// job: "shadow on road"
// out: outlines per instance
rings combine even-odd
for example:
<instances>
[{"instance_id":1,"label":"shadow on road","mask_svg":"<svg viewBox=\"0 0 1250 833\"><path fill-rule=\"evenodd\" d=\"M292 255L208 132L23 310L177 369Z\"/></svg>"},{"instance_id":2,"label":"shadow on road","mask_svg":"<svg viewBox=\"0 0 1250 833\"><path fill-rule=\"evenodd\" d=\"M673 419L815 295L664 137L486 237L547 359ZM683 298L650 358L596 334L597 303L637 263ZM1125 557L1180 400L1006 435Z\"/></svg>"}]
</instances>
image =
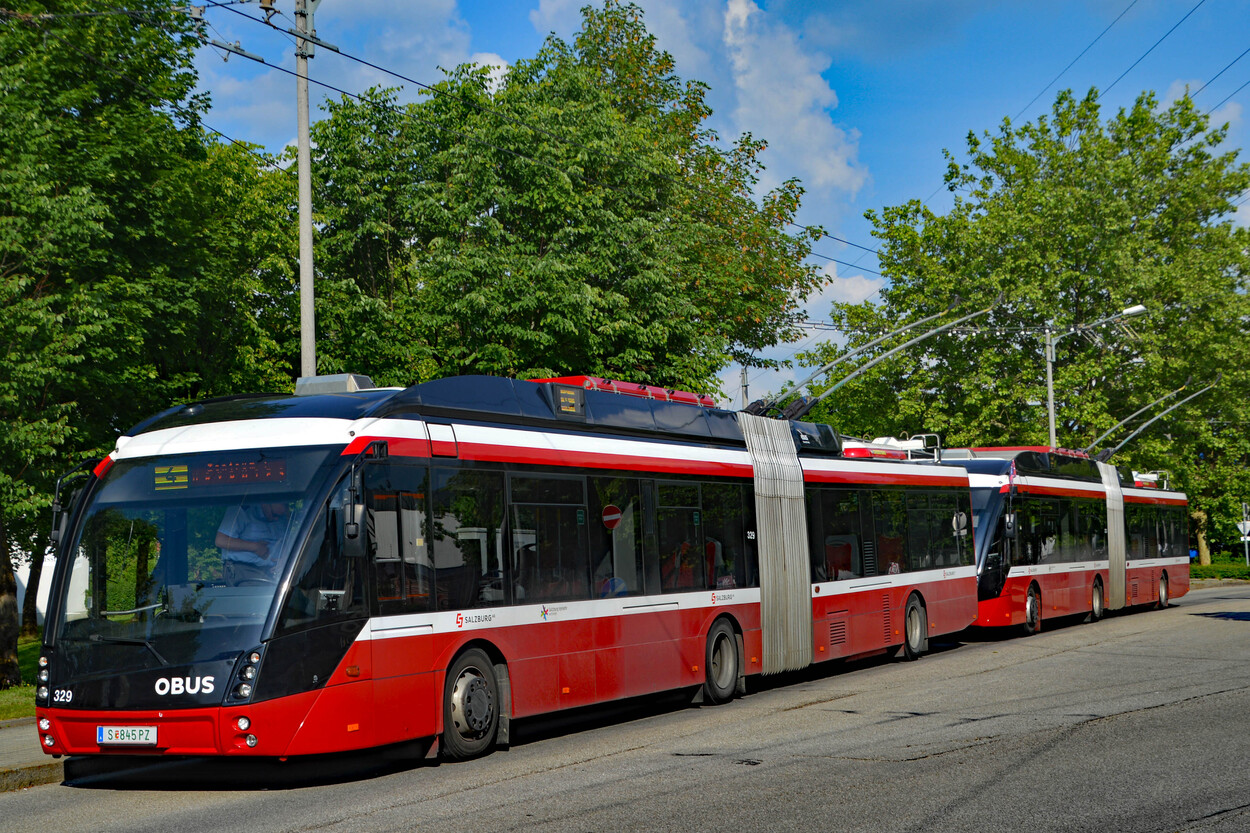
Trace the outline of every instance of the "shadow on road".
<instances>
[{"instance_id":1,"label":"shadow on road","mask_svg":"<svg viewBox=\"0 0 1250 833\"><path fill-rule=\"evenodd\" d=\"M1196 612L1189 615L1208 618L1237 621L1250 621L1250 612L1212 612L1202 613Z\"/></svg>"},{"instance_id":2,"label":"shadow on road","mask_svg":"<svg viewBox=\"0 0 1250 833\"><path fill-rule=\"evenodd\" d=\"M207 790L265 790L294 789L369 779L382 775L432 765L423 759L425 744L410 744L361 752L287 759L161 758L137 758L116 756L88 757L70 757L65 762L65 786L85 789L198 791Z\"/></svg>"}]
</instances>

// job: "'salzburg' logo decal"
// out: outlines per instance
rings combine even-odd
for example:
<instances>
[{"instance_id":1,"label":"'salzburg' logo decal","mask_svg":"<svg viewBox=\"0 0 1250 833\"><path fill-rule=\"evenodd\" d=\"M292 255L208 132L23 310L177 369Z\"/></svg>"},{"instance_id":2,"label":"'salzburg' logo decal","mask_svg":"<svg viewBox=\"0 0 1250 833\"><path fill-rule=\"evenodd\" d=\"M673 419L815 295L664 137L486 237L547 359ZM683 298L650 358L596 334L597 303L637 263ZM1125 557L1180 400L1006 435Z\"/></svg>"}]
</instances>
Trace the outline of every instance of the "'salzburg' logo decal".
<instances>
[{"instance_id":1,"label":"'salzburg' logo decal","mask_svg":"<svg viewBox=\"0 0 1250 833\"><path fill-rule=\"evenodd\" d=\"M171 695L194 694L200 693L207 694L214 693L214 676L190 677L158 678L155 683L155 693L160 696Z\"/></svg>"}]
</instances>

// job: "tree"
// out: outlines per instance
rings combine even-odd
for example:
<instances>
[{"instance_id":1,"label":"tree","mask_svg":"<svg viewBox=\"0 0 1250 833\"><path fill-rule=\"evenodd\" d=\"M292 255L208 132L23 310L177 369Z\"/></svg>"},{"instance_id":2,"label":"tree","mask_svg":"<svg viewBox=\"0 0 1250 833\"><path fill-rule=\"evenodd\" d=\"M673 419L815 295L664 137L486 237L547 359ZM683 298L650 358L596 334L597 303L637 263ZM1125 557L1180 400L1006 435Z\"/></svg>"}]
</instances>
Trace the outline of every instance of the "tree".
<instances>
[{"instance_id":1,"label":"tree","mask_svg":"<svg viewBox=\"0 0 1250 833\"><path fill-rule=\"evenodd\" d=\"M1045 445L1047 441L1044 330L1064 333L1143 302L1150 314L1123 330L1104 328L1060 339L1054 368L1059 445L1081 449L1124 417L1192 378L1194 391L1224 373L1220 387L1147 430L1113 462L1142 469L1170 468L1198 511L1226 520L1236 495L1250 492L1247 392L1250 232L1231 223L1234 202L1250 185L1250 167L1222 148L1228 127L1212 129L1187 96L1164 108L1149 94L1102 122L1095 90L1082 99L1062 92L1049 116L1017 128L1005 120L996 135L968 136L966 162L948 155L947 187L957 194L952 211L939 217L917 201L867 214L877 227L883 272L891 279L880 306L835 306L834 316L856 344L944 306L957 294L967 300L966 309L986 306L1002 291L1008 300L974 327L925 342L837 392L817 414L850 433L873 435L938 431L950 445ZM806 359L812 364L840 350L827 344ZM1227 541L1227 521L1219 520L1214 532Z\"/></svg>"},{"instance_id":2,"label":"tree","mask_svg":"<svg viewBox=\"0 0 1250 833\"><path fill-rule=\"evenodd\" d=\"M50 3L23 2L0 13L0 348L0 417L6 425L0 448L0 547L41 557L47 538L47 514L57 473L109 450L117 433L176 399L274 384L288 385L290 364L280 323L289 320L290 273L289 178L284 172L263 173L253 152L208 141L198 122L206 101L194 96L193 54L199 43L186 12L161 0L143 0L114 8L70 0ZM11 561L0 556L0 689L18 681Z\"/></svg>"},{"instance_id":3,"label":"tree","mask_svg":"<svg viewBox=\"0 0 1250 833\"><path fill-rule=\"evenodd\" d=\"M400 109L386 90L329 104L329 117L313 127L315 190L319 216L319 368L323 371L362 370L379 380L398 383L466 372L528 377L581 373L701 390L714 389L716 373L732 359L755 364L754 352L792 334L802 297L820 281L816 268L804 265L811 237L785 235L803 190L791 181L756 203L753 194L764 144L746 135L726 151L706 127L705 85L680 80L669 54L658 51L637 7L609 2L602 10L584 9L584 25L572 44L550 37L534 60L517 62L495 88L485 69L466 66L453 71L423 102Z\"/></svg>"}]
</instances>

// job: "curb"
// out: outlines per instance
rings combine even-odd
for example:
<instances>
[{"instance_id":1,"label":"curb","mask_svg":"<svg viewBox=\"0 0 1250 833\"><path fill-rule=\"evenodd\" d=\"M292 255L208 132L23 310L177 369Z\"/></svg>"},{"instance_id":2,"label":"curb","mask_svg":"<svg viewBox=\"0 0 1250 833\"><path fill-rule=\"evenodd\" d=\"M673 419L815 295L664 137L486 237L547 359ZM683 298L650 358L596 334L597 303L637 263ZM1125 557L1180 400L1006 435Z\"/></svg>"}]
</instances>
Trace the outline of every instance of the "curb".
<instances>
[{"instance_id":1,"label":"curb","mask_svg":"<svg viewBox=\"0 0 1250 833\"><path fill-rule=\"evenodd\" d=\"M0 769L0 792L14 791L31 787L64 781L64 765L63 761L58 761L34 766L11 769Z\"/></svg>"},{"instance_id":2,"label":"curb","mask_svg":"<svg viewBox=\"0 0 1250 833\"><path fill-rule=\"evenodd\" d=\"M1250 586L1250 580L1246 579L1229 579L1209 578L1207 579L1191 579L1190 583L1191 589L1203 589L1217 587L1241 587Z\"/></svg>"}]
</instances>

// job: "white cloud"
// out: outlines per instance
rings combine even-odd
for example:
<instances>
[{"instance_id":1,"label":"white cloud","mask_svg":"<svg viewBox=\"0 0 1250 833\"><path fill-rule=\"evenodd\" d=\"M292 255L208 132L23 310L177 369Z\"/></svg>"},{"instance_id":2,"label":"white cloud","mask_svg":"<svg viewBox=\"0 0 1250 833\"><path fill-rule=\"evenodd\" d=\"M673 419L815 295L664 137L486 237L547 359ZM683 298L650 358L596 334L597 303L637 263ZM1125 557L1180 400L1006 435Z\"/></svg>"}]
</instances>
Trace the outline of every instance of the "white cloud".
<instances>
[{"instance_id":1,"label":"white cloud","mask_svg":"<svg viewBox=\"0 0 1250 833\"><path fill-rule=\"evenodd\" d=\"M839 191L852 197L867 181L867 171L857 162L859 131L843 129L834 123L830 113L837 105L837 95L821 75L831 65L830 57L805 50L796 32L760 9L752 0L729 0L724 15L723 39L737 96L732 119L738 132L748 132L769 142L770 167L784 174L765 173L760 184L770 189L792 174L800 177L809 189Z\"/></svg>"},{"instance_id":2,"label":"white cloud","mask_svg":"<svg viewBox=\"0 0 1250 833\"><path fill-rule=\"evenodd\" d=\"M872 277L862 274L855 274L844 277L835 275L830 277L829 282L814 301L809 301L808 308L814 306L820 301L824 301L827 306L835 303L859 304L872 299L886 284L885 278Z\"/></svg>"},{"instance_id":3,"label":"white cloud","mask_svg":"<svg viewBox=\"0 0 1250 833\"><path fill-rule=\"evenodd\" d=\"M1240 129L1244 110L1243 105L1237 101L1230 101L1211 113L1210 125L1217 126L1229 123L1231 133Z\"/></svg>"},{"instance_id":4,"label":"white cloud","mask_svg":"<svg viewBox=\"0 0 1250 833\"><path fill-rule=\"evenodd\" d=\"M259 143L276 152L293 139L296 128L295 78L289 74L295 67L294 48L290 38L252 20L209 7L210 37L228 42L240 41L242 48L262 56L269 64L289 71L265 68L236 55L223 65L215 49L202 48L196 61L200 74L199 89L212 91L213 109L204 120L236 139ZM430 85L442 79L440 68L452 68L470 59L471 34L460 16L455 0L417 0L404 6L399 22L395 4L386 0L359 0L350 4L323 4L314 21L319 38L339 46L345 53ZM356 95L373 86L402 88L399 101L414 101L420 97L420 87L318 46L309 67L311 118L315 121L325 116L319 105L327 98L338 98L342 95L317 83L322 82ZM272 20L281 29L294 26L289 12Z\"/></svg>"},{"instance_id":5,"label":"white cloud","mask_svg":"<svg viewBox=\"0 0 1250 833\"><path fill-rule=\"evenodd\" d=\"M475 53L468 59L469 63L489 68L489 86L492 92L499 88L507 74L509 67L508 62L496 53Z\"/></svg>"},{"instance_id":6,"label":"white cloud","mask_svg":"<svg viewBox=\"0 0 1250 833\"><path fill-rule=\"evenodd\" d=\"M1191 95L1201 88L1202 84L1201 80L1195 79L1179 79L1172 82L1162 97L1159 105L1165 109L1188 93Z\"/></svg>"},{"instance_id":7,"label":"white cloud","mask_svg":"<svg viewBox=\"0 0 1250 833\"><path fill-rule=\"evenodd\" d=\"M538 7L530 12L529 18L536 31L543 36L553 33L562 38L567 39L579 28L581 20L580 9L585 4L585 0L540 0Z\"/></svg>"}]
</instances>

